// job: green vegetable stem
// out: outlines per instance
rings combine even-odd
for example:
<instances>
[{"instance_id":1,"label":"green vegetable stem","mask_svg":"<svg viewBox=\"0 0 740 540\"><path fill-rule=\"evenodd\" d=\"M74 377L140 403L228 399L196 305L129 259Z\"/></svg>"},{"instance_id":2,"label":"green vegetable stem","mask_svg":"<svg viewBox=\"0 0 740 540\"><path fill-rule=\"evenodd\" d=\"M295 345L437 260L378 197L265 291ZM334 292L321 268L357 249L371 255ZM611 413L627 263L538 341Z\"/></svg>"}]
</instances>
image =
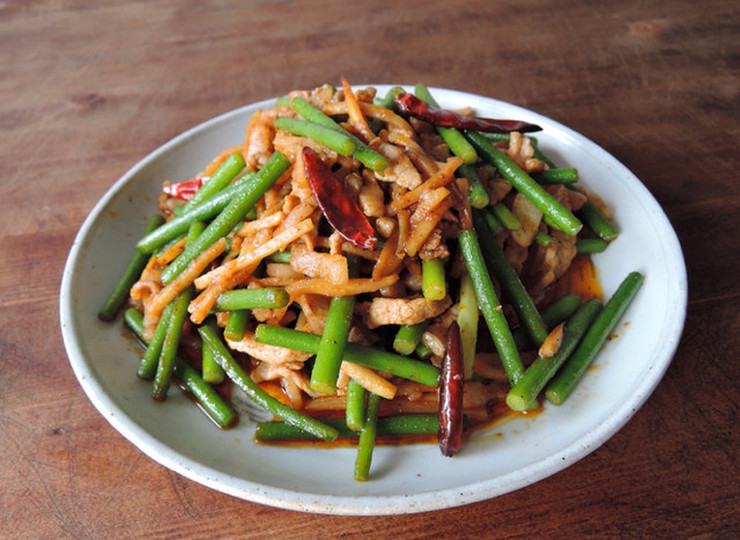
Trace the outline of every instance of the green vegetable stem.
<instances>
[{"instance_id":1,"label":"green vegetable stem","mask_svg":"<svg viewBox=\"0 0 740 540\"><path fill-rule=\"evenodd\" d=\"M183 252L162 272L161 278L164 283L170 283L179 274L199 255L219 239L227 235L253 206L290 166L290 161L281 153L276 151L254 177L252 182L245 186L243 190L235 194L229 203L213 221L209 224L201 235L191 244L187 245Z\"/></svg>"},{"instance_id":2,"label":"green vegetable stem","mask_svg":"<svg viewBox=\"0 0 740 540\"><path fill-rule=\"evenodd\" d=\"M600 238L606 242L610 242L617 238L619 233L615 226L604 216L592 202L589 201L576 213L592 231Z\"/></svg>"},{"instance_id":3,"label":"green vegetable stem","mask_svg":"<svg viewBox=\"0 0 740 540\"><path fill-rule=\"evenodd\" d=\"M254 171L248 171L228 186L207 200L167 222L150 233L141 238L137 244L137 249L143 253L151 253L175 239L184 235L193 221L208 221L222 212L233 198L253 184L255 175Z\"/></svg>"},{"instance_id":4,"label":"green vegetable stem","mask_svg":"<svg viewBox=\"0 0 740 540\"><path fill-rule=\"evenodd\" d=\"M353 431L357 432L361 430L364 425L365 415L365 405L367 392L355 379L350 379L348 383L346 397L345 417L346 427Z\"/></svg>"},{"instance_id":5,"label":"green vegetable stem","mask_svg":"<svg viewBox=\"0 0 740 540\"><path fill-rule=\"evenodd\" d=\"M207 414L222 428L230 426L237 419L237 414L233 409L210 384L204 382L196 370L182 359L176 358L175 363L174 374L199 403ZM127 325L142 342L146 343L143 334L143 314L134 308L129 308L124 313L124 319Z\"/></svg>"},{"instance_id":6,"label":"green vegetable stem","mask_svg":"<svg viewBox=\"0 0 740 540\"><path fill-rule=\"evenodd\" d=\"M366 414L364 424L359 436L357 452L355 464L354 479L358 481L368 481L377 431L377 423L381 397L373 393L369 393L367 401Z\"/></svg>"},{"instance_id":7,"label":"green vegetable stem","mask_svg":"<svg viewBox=\"0 0 740 540\"><path fill-rule=\"evenodd\" d=\"M422 290L423 296L429 300L443 300L447 294L447 289L446 285L444 261L441 259L422 260Z\"/></svg>"},{"instance_id":8,"label":"green vegetable stem","mask_svg":"<svg viewBox=\"0 0 740 540\"><path fill-rule=\"evenodd\" d=\"M249 289L245 288L235 289L221 293L218 298L214 307L215 311L233 311L255 309L277 309L287 306L290 301L290 297L285 289L277 287L266 287L264 288L253 288Z\"/></svg>"},{"instance_id":9,"label":"green vegetable stem","mask_svg":"<svg viewBox=\"0 0 740 540\"><path fill-rule=\"evenodd\" d=\"M338 431L318 420L295 410L269 395L257 385L234 359L215 331L209 325L204 325L197 328L205 345L212 349L215 359L224 370L228 377L251 399L257 404L272 414L297 427L314 435L319 438L330 442L336 439L338 435Z\"/></svg>"},{"instance_id":10,"label":"green vegetable stem","mask_svg":"<svg viewBox=\"0 0 740 540\"><path fill-rule=\"evenodd\" d=\"M424 384L431 387L437 387L439 380L439 369L430 364L385 351L352 343L347 343L343 359L372 369ZM301 351L311 354L316 354L321 340L321 336L286 328L263 324L259 324L255 331L255 338L258 342Z\"/></svg>"},{"instance_id":11,"label":"green vegetable stem","mask_svg":"<svg viewBox=\"0 0 740 540\"><path fill-rule=\"evenodd\" d=\"M386 168L389 164L386 158L368 146L358 138L350 134L345 130L330 117L303 98L297 97L292 100L292 105L295 111L308 121L350 136L354 144L353 156L364 165L369 168L376 171L381 171Z\"/></svg>"},{"instance_id":12,"label":"green vegetable stem","mask_svg":"<svg viewBox=\"0 0 740 540\"><path fill-rule=\"evenodd\" d=\"M174 370L175 360L184 324L188 314L188 307L194 295L194 288L192 284L179 294L170 304L173 305L172 312L168 319L168 325L164 336L155 374L152 392L152 397L156 399L165 399L169 388L171 376ZM194 243L203 232L205 225L201 222L193 222L189 228L186 244L186 248Z\"/></svg>"},{"instance_id":13,"label":"green vegetable stem","mask_svg":"<svg viewBox=\"0 0 740 540\"><path fill-rule=\"evenodd\" d=\"M98 313L98 317L103 321L110 322L114 320L124 305L128 297L130 289L139 278L150 257L136 249L131 258L122 275ZM159 214L155 214L149 220L145 229L144 236L156 230L164 221L164 217Z\"/></svg>"},{"instance_id":14,"label":"green vegetable stem","mask_svg":"<svg viewBox=\"0 0 740 540\"><path fill-rule=\"evenodd\" d=\"M644 275L638 272L632 272L625 278L594 321L576 350L546 388L545 397L553 404L560 405L567 399L590 363L606 341L609 335L631 302L644 281Z\"/></svg>"},{"instance_id":15,"label":"green vegetable stem","mask_svg":"<svg viewBox=\"0 0 740 540\"><path fill-rule=\"evenodd\" d=\"M567 319L578 309L581 304L581 300L579 296L575 294L569 293L556 300L542 310L541 315L543 321L548 331ZM515 342L519 350L526 350L535 346L530 339L526 330L522 325L512 332Z\"/></svg>"},{"instance_id":16,"label":"green vegetable stem","mask_svg":"<svg viewBox=\"0 0 740 540\"><path fill-rule=\"evenodd\" d=\"M528 198L536 207L540 209L543 213L554 226L570 235L576 235L582 227L582 223L567 209L502 152L489 142L487 138L479 133L468 131L466 135L484 159L496 167L505 179L509 181L514 187L518 191Z\"/></svg>"},{"instance_id":17,"label":"green vegetable stem","mask_svg":"<svg viewBox=\"0 0 740 540\"><path fill-rule=\"evenodd\" d=\"M400 354L407 356L411 354L415 351L421 340L422 336L430 321L426 320L414 325L404 325L400 326L394 339L393 346L394 350Z\"/></svg>"},{"instance_id":18,"label":"green vegetable stem","mask_svg":"<svg viewBox=\"0 0 740 540\"><path fill-rule=\"evenodd\" d=\"M507 394L506 403L512 410L519 411L527 410L530 404L534 402L542 389L567 359L576 347L591 324L602 308L601 302L597 300L589 300L580 307L569 321L565 323L562 340L556 354L549 358L538 357L527 369L523 377Z\"/></svg>"},{"instance_id":19,"label":"green vegetable stem","mask_svg":"<svg viewBox=\"0 0 740 540\"><path fill-rule=\"evenodd\" d=\"M464 261L474 289L479 308L485 320L508 377L511 384L516 384L525 371L518 351L494 288L486 267L479 243L474 230L464 229L457 234Z\"/></svg>"},{"instance_id":20,"label":"green vegetable stem","mask_svg":"<svg viewBox=\"0 0 740 540\"><path fill-rule=\"evenodd\" d=\"M548 331L538 311L516 272L511 265L502 249L500 248L486 223L478 213L474 211L473 216L476 231L480 240L482 251L508 299L516 311L521 323L527 331L531 340L539 346L547 336Z\"/></svg>"},{"instance_id":21,"label":"green vegetable stem","mask_svg":"<svg viewBox=\"0 0 740 540\"><path fill-rule=\"evenodd\" d=\"M245 166L245 162L244 158L240 152L235 152L228 157L211 176L195 193L191 198L183 207L181 211L185 212L207 200L227 186L242 170Z\"/></svg>"},{"instance_id":22,"label":"green vegetable stem","mask_svg":"<svg viewBox=\"0 0 740 540\"><path fill-rule=\"evenodd\" d=\"M348 133L335 130L310 121L285 117L281 117L276 120L275 124L277 128L286 131L295 135L312 139L343 156L351 156L357 146Z\"/></svg>"},{"instance_id":23,"label":"green vegetable stem","mask_svg":"<svg viewBox=\"0 0 740 540\"><path fill-rule=\"evenodd\" d=\"M471 164L476 162L478 158L475 148L468 142L463 134L458 130L454 128L436 126L436 130L445 142L453 154L463 159L466 164ZM439 104L434 98L425 85L421 84L417 84L414 91L415 96L429 105L439 108Z\"/></svg>"},{"instance_id":24,"label":"green vegetable stem","mask_svg":"<svg viewBox=\"0 0 740 540\"><path fill-rule=\"evenodd\" d=\"M377 419L376 430L376 435L385 436L435 435L438 431L438 419L436 414L413 414L409 415L382 416ZM256 424L255 439L259 441L307 440L317 438L313 435L284 421L269 421ZM340 438L355 438L359 436L358 430L349 429L342 418L325 418L324 422L337 430Z\"/></svg>"}]
</instances>

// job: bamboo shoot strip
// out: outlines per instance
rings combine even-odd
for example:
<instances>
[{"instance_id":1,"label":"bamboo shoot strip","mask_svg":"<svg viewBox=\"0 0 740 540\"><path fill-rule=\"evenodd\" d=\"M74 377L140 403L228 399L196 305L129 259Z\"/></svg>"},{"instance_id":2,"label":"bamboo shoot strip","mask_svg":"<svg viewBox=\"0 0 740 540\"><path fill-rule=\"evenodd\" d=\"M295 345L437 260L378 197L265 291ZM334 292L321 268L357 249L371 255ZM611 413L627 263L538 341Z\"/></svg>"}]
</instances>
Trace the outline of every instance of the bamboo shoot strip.
<instances>
[{"instance_id":1,"label":"bamboo shoot strip","mask_svg":"<svg viewBox=\"0 0 740 540\"><path fill-rule=\"evenodd\" d=\"M137 243L137 249L143 253L150 253L174 239L184 235L193 221L208 221L219 214L237 194L245 190L254 180L255 175L254 171L248 171L224 189L199 205L165 223L157 229L146 235Z\"/></svg>"},{"instance_id":2,"label":"bamboo shoot strip","mask_svg":"<svg viewBox=\"0 0 740 540\"><path fill-rule=\"evenodd\" d=\"M507 394L506 403L512 410L519 411L527 410L530 404L536 400L540 392L568 358L581 340L591 324L602 308L601 301L593 299L581 305L572 318L565 323L562 340L556 354L549 358L538 357L527 369L523 377Z\"/></svg>"},{"instance_id":3,"label":"bamboo shoot strip","mask_svg":"<svg viewBox=\"0 0 740 540\"><path fill-rule=\"evenodd\" d=\"M196 399L203 409L220 427L225 428L231 425L237 417L236 413L231 407L210 384L205 383L194 368L180 358L176 358L174 374ZM129 308L124 313L124 319L129 328L133 331L142 342L146 343L143 334L143 314L134 308Z\"/></svg>"},{"instance_id":4,"label":"bamboo shoot strip","mask_svg":"<svg viewBox=\"0 0 740 540\"><path fill-rule=\"evenodd\" d=\"M644 275L638 272L632 272L623 281L596 318L577 348L548 386L545 395L552 404L560 405L566 400L590 363L603 345L611 332L629 305L644 281Z\"/></svg>"},{"instance_id":5,"label":"bamboo shoot strip","mask_svg":"<svg viewBox=\"0 0 740 540\"><path fill-rule=\"evenodd\" d=\"M347 343L343 360L433 387L438 385L440 373L438 368L430 364L392 353L353 343ZM255 330L255 340L261 343L297 350L311 354L316 354L322 336L304 332L260 323Z\"/></svg>"},{"instance_id":6,"label":"bamboo shoot strip","mask_svg":"<svg viewBox=\"0 0 740 540\"><path fill-rule=\"evenodd\" d=\"M447 127L435 126L437 131L454 155L460 157L467 164L471 164L476 162L478 158L475 148L468 142L463 134L458 129ZM439 104L434 98L425 85L421 84L416 84L414 92L415 96L429 105L439 108Z\"/></svg>"},{"instance_id":7,"label":"bamboo shoot strip","mask_svg":"<svg viewBox=\"0 0 740 540\"><path fill-rule=\"evenodd\" d=\"M124 305L128 297L130 289L138 279L148 261L149 257L145 254L136 249L122 275L98 313L98 317L103 321L110 322L114 320ZM145 229L144 236L150 233L159 227L164 222L164 217L159 214L154 214L148 221Z\"/></svg>"},{"instance_id":8,"label":"bamboo shoot strip","mask_svg":"<svg viewBox=\"0 0 740 540\"><path fill-rule=\"evenodd\" d=\"M241 153L235 152L228 157L202 186L198 189L190 200L183 206L182 211L186 212L196 206L207 200L228 185L245 167L245 160Z\"/></svg>"},{"instance_id":9,"label":"bamboo shoot strip","mask_svg":"<svg viewBox=\"0 0 740 540\"><path fill-rule=\"evenodd\" d=\"M485 320L509 380L512 385L516 384L525 371L510 330L486 267L478 240L474 231L469 229L463 229L457 234L464 261L475 291L477 302Z\"/></svg>"},{"instance_id":10,"label":"bamboo shoot strip","mask_svg":"<svg viewBox=\"0 0 740 540\"><path fill-rule=\"evenodd\" d=\"M166 284L170 282L195 259L198 255L212 244L229 233L252 207L292 164L281 152L276 151L242 191L238 192L228 204L195 241L187 246L181 255L176 258L161 274L162 281Z\"/></svg>"},{"instance_id":11,"label":"bamboo shoot strip","mask_svg":"<svg viewBox=\"0 0 740 540\"><path fill-rule=\"evenodd\" d=\"M412 414L409 415L382 416L378 418L376 426L376 435L381 436L392 436L435 435L438 431L438 419L436 414ZM269 421L257 423L254 438L259 441L308 440L315 439L316 437L283 421ZM340 438L355 438L359 436L358 432L347 427L343 418L325 418L324 423L338 430Z\"/></svg>"},{"instance_id":12,"label":"bamboo shoot strip","mask_svg":"<svg viewBox=\"0 0 740 540\"><path fill-rule=\"evenodd\" d=\"M373 393L369 393L364 424L359 436L356 459L355 464L354 479L358 481L367 481L372 460L372 456L374 449L377 430L377 422L381 397Z\"/></svg>"},{"instance_id":13,"label":"bamboo shoot strip","mask_svg":"<svg viewBox=\"0 0 740 540\"><path fill-rule=\"evenodd\" d=\"M197 328L205 345L211 348L217 361L224 370L229 378L251 399L257 404L272 414L281 418L285 421L322 439L330 442L336 439L338 435L338 431L316 419L308 416L295 410L269 395L257 385L233 358L227 348L212 328L206 325Z\"/></svg>"},{"instance_id":14,"label":"bamboo shoot strip","mask_svg":"<svg viewBox=\"0 0 740 540\"><path fill-rule=\"evenodd\" d=\"M576 235L582 227L581 222L567 209L501 151L489 142L487 138L476 132L466 132L466 135L484 159L496 167L505 179L509 181L517 191L524 195L549 218L550 222L559 229L570 235Z\"/></svg>"},{"instance_id":15,"label":"bamboo shoot strip","mask_svg":"<svg viewBox=\"0 0 740 540\"><path fill-rule=\"evenodd\" d=\"M530 338L535 344L540 345L547 336L548 332L540 314L516 272L507 259L505 254L498 244L483 218L475 211L473 217L476 231L480 240L482 251L494 274L519 317L520 322L526 329Z\"/></svg>"}]
</instances>

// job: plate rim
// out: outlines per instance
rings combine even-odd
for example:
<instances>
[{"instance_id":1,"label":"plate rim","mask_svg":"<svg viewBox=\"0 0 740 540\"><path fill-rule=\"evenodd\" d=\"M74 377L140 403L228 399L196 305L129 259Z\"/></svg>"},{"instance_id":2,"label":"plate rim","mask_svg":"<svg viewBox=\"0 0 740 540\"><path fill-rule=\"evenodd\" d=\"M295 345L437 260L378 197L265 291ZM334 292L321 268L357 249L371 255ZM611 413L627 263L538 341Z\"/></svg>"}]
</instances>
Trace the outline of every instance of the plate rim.
<instances>
[{"instance_id":1,"label":"plate rim","mask_svg":"<svg viewBox=\"0 0 740 540\"><path fill-rule=\"evenodd\" d=\"M59 304L62 337L71 366L88 399L111 426L140 451L158 463L198 483L238 498L283 509L337 515L385 515L415 513L453 507L493 498L540 481L572 465L595 450L626 425L654 391L670 365L680 342L685 322L688 302L687 272L680 242L663 209L647 187L620 161L591 139L553 119L516 104L468 92L430 86L430 91L436 95L478 100L505 107L524 117L534 116L585 144L620 169L619 174L630 180L630 187L640 191L640 199L662 227L665 243L664 250L678 257L679 264L672 268L676 274L674 306L670 327L675 329L654 355L663 361L652 367L650 376L644 378L621 406L615 409L601 426L567 445L558 452L525 467L528 476L524 479L521 468L491 479L456 487L422 492L413 495L365 496L349 496L299 492L262 484L213 471L210 475L192 468L192 459L166 446L154 436L141 428L108 396L95 376L95 366L85 358L79 342L73 298L75 266L92 227L114 197L144 169L185 141L218 124L256 109L272 106L278 97L254 102L220 114L196 125L173 137L141 159L110 186L88 214L74 238L62 275ZM354 88L374 87L381 93L395 86L410 87L414 85L366 84ZM228 477L245 487L222 483L222 476Z\"/></svg>"}]
</instances>

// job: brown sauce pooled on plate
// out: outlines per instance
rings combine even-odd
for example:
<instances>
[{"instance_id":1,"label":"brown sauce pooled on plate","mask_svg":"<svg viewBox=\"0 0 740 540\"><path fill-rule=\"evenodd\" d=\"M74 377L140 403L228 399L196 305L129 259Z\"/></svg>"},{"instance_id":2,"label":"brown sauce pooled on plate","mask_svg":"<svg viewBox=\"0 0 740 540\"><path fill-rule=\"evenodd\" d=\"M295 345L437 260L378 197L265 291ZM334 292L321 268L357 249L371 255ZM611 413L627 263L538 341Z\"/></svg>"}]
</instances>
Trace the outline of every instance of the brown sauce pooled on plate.
<instances>
[{"instance_id":1,"label":"brown sauce pooled on plate","mask_svg":"<svg viewBox=\"0 0 740 540\"><path fill-rule=\"evenodd\" d=\"M590 299L594 299L603 300L603 289L599 280L597 270L591 259L586 255L577 255L574 259L571 265L562 277L556 281L548 291L544 305L547 305L567 294L577 294L584 302Z\"/></svg>"}]
</instances>

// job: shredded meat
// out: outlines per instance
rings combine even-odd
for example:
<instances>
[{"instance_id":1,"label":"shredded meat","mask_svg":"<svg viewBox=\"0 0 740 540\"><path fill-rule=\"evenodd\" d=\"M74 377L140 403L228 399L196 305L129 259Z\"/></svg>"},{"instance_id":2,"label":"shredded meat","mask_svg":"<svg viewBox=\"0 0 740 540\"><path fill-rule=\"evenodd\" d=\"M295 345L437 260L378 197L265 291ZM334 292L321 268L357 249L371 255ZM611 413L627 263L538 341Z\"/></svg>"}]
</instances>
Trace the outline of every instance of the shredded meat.
<instances>
[{"instance_id":1,"label":"shredded meat","mask_svg":"<svg viewBox=\"0 0 740 540\"><path fill-rule=\"evenodd\" d=\"M553 241L548 247L536 246L531 267L533 273L531 283L531 296L538 296L549 285L562 276L569 267L577 253L575 245L575 237L551 228L550 234Z\"/></svg>"},{"instance_id":2,"label":"shredded meat","mask_svg":"<svg viewBox=\"0 0 740 540\"><path fill-rule=\"evenodd\" d=\"M253 119L250 123L246 141L246 153L245 157L246 167L251 170L255 170L262 167L272 154L274 150L273 141L275 134L274 117L275 116L261 111L254 115Z\"/></svg>"},{"instance_id":3,"label":"shredded meat","mask_svg":"<svg viewBox=\"0 0 740 540\"><path fill-rule=\"evenodd\" d=\"M521 245L514 241L507 241L505 247L504 252L507 259L516 272L520 274L529 254L529 249Z\"/></svg>"},{"instance_id":4,"label":"shredded meat","mask_svg":"<svg viewBox=\"0 0 740 540\"><path fill-rule=\"evenodd\" d=\"M446 310L451 304L451 299L447 297L438 301L432 301L421 297L412 299L396 298L375 298L371 302L363 304L366 326L371 329L390 324L399 325L413 325L437 316Z\"/></svg>"},{"instance_id":5,"label":"shredded meat","mask_svg":"<svg viewBox=\"0 0 740 540\"><path fill-rule=\"evenodd\" d=\"M288 396L292 403L302 402L302 397L299 392L294 392L291 390L302 390L312 397L318 397L319 394L312 390L308 379L302 372L291 369L287 366L264 363L259 363L250 373L250 377L257 383L265 381L280 380L284 391Z\"/></svg>"},{"instance_id":6,"label":"shredded meat","mask_svg":"<svg viewBox=\"0 0 740 540\"><path fill-rule=\"evenodd\" d=\"M364 183L360 189L358 199L360 206L364 214L370 217L381 217L385 215L384 197L384 193L378 184L376 178L371 174L363 174Z\"/></svg>"},{"instance_id":7,"label":"shredded meat","mask_svg":"<svg viewBox=\"0 0 740 540\"><path fill-rule=\"evenodd\" d=\"M346 258L341 254L320 253L308 249L302 244L298 244L292 248L290 264L293 269L308 276L317 278L321 277L326 279L332 283L337 284L346 283L349 277Z\"/></svg>"},{"instance_id":8,"label":"shredded meat","mask_svg":"<svg viewBox=\"0 0 740 540\"><path fill-rule=\"evenodd\" d=\"M583 193L569 189L563 185L559 184L555 184L551 185L545 186L546 191L547 191L566 208L571 211L575 211L580 209L585 204L588 199Z\"/></svg>"},{"instance_id":9,"label":"shredded meat","mask_svg":"<svg viewBox=\"0 0 740 540\"><path fill-rule=\"evenodd\" d=\"M517 193L513 199L511 210L518 219L521 224L521 229L512 232L512 237L517 244L523 247L526 247L532 244L538 231L543 214L529 199L520 193Z\"/></svg>"},{"instance_id":10,"label":"shredded meat","mask_svg":"<svg viewBox=\"0 0 740 540\"><path fill-rule=\"evenodd\" d=\"M379 139L375 139L370 146L387 158L389 162L389 166L382 171L376 173L376 178L384 182L393 182L410 190L415 188L422 183L421 176L418 171L409 158L401 149L394 145L384 142Z\"/></svg>"},{"instance_id":11,"label":"shredded meat","mask_svg":"<svg viewBox=\"0 0 740 540\"><path fill-rule=\"evenodd\" d=\"M525 171L530 172L543 170L546 165L544 162L534 157L534 149L529 138L517 132L511 132L509 140L509 144L506 152L509 158Z\"/></svg>"},{"instance_id":12,"label":"shredded meat","mask_svg":"<svg viewBox=\"0 0 740 540\"><path fill-rule=\"evenodd\" d=\"M312 355L305 353L285 348L258 343L254 337L254 332L248 330L241 341L226 340L230 348L247 354L256 359L269 364L284 365L293 369L300 369L304 362Z\"/></svg>"},{"instance_id":13,"label":"shredded meat","mask_svg":"<svg viewBox=\"0 0 740 540\"><path fill-rule=\"evenodd\" d=\"M438 226L427 239L422 246L418 254L422 260L441 259L447 258L450 255L449 250L446 244L443 240L443 234L440 226Z\"/></svg>"}]
</instances>

